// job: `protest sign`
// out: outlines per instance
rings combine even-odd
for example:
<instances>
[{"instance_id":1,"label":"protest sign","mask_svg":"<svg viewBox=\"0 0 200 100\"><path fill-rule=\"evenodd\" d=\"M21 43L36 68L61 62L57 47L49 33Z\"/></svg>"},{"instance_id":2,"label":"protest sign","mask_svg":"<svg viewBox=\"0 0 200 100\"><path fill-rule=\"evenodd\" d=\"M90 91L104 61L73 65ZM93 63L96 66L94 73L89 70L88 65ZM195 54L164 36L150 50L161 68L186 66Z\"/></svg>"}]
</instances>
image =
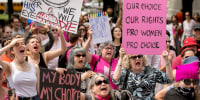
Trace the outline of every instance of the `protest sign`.
<instances>
[{"instance_id":1,"label":"protest sign","mask_svg":"<svg viewBox=\"0 0 200 100\"><path fill-rule=\"evenodd\" d=\"M104 12L100 12L102 13L89 14L89 21L91 28L93 31L94 32L93 37L93 42L94 44L101 43L107 41L112 41L111 32L110 26L109 24L108 15Z\"/></svg>"},{"instance_id":2,"label":"protest sign","mask_svg":"<svg viewBox=\"0 0 200 100\"><path fill-rule=\"evenodd\" d=\"M56 70L52 70L40 68L40 100L80 100L81 81L81 75L82 74L78 73L73 72L75 71L69 70L63 74L60 74L55 71Z\"/></svg>"},{"instance_id":3,"label":"protest sign","mask_svg":"<svg viewBox=\"0 0 200 100\"><path fill-rule=\"evenodd\" d=\"M84 0L24 0L23 7L21 14L21 16L27 18L44 24L49 25L53 27L61 27L61 29L62 29L69 32L76 33L78 24L79 22L79 18L81 13L82 1Z\"/></svg>"},{"instance_id":4,"label":"protest sign","mask_svg":"<svg viewBox=\"0 0 200 100\"><path fill-rule=\"evenodd\" d=\"M130 54L147 54L152 55L156 54L160 55L162 52L166 47L166 6L167 0L123 0L123 47L129 55Z\"/></svg>"}]
</instances>

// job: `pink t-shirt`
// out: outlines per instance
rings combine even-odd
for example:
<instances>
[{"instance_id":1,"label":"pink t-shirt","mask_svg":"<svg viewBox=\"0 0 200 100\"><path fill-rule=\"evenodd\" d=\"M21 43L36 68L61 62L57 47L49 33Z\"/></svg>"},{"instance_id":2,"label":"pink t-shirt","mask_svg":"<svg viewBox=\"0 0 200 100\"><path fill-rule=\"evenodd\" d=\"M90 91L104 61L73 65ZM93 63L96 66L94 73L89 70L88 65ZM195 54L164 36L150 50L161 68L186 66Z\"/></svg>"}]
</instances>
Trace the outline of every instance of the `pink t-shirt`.
<instances>
[{"instance_id":1,"label":"pink t-shirt","mask_svg":"<svg viewBox=\"0 0 200 100\"><path fill-rule=\"evenodd\" d=\"M177 66L183 65L182 64L182 59L180 54L179 56L178 56L173 60L172 65L172 70Z\"/></svg>"},{"instance_id":2,"label":"pink t-shirt","mask_svg":"<svg viewBox=\"0 0 200 100\"><path fill-rule=\"evenodd\" d=\"M97 65L96 66L95 70L94 71L94 72L99 73L101 73L107 76L108 78L109 76L109 71L110 63L106 61L101 57ZM117 85L115 85L112 81L112 77L114 73L116 66L118 62L119 61L115 58L113 58L112 61L111 69L110 80L110 84L113 89L117 89ZM93 70L93 68L96 62L99 58L99 56L92 54L92 59L90 63L91 70Z\"/></svg>"}]
</instances>

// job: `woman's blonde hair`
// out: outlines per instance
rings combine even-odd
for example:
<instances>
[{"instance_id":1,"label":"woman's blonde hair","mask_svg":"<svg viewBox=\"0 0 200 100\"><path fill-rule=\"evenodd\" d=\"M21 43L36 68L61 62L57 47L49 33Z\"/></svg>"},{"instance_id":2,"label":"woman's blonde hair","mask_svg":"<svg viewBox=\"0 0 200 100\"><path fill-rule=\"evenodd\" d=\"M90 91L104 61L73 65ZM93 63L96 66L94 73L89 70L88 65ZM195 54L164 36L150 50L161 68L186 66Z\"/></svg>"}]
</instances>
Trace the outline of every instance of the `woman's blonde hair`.
<instances>
[{"instance_id":1,"label":"woman's blonde hair","mask_svg":"<svg viewBox=\"0 0 200 100\"><path fill-rule=\"evenodd\" d=\"M92 88L94 85L97 77L103 77L104 79L108 79L106 76L100 73L98 73L92 77L89 83L87 91L87 94L91 95L92 99L93 100L95 100L95 96L93 90L92 92ZM111 87L109 91L110 97L110 99L108 100L115 100L114 94L113 93L111 89ZM109 85L109 87L110 87L110 86Z\"/></svg>"},{"instance_id":2,"label":"woman's blonde hair","mask_svg":"<svg viewBox=\"0 0 200 100\"><path fill-rule=\"evenodd\" d=\"M131 69L132 67L130 63L130 57L133 55L125 55L123 58L123 62L122 60L123 64L122 65L124 68ZM147 59L145 55L143 55L143 59L142 57L143 61L142 65L145 66L146 66L147 62Z\"/></svg>"}]
</instances>

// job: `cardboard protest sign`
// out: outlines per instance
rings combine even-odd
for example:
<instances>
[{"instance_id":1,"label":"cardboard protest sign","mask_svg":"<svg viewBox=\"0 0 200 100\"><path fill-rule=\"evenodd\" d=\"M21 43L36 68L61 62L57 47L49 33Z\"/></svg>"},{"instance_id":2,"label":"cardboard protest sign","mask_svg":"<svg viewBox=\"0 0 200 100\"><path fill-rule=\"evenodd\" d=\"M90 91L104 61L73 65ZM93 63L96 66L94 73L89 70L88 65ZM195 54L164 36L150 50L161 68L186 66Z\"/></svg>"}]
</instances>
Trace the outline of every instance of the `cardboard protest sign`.
<instances>
[{"instance_id":1,"label":"cardboard protest sign","mask_svg":"<svg viewBox=\"0 0 200 100\"><path fill-rule=\"evenodd\" d=\"M162 52L166 47L166 6L167 0L123 0L123 47L129 55L130 54L147 54L152 55L156 54L160 55Z\"/></svg>"},{"instance_id":2,"label":"cardboard protest sign","mask_svg":"<svg viewBox=\"0 0 200 100\"><path fill-rule=\"evenodd\" d=\"M101 43L107 41L112 41L111 32L110 26L109 24L108 15L104 12L101 13L89 14L89 21L91 28L93 31L94 32L93 37L93 42L94 44Z\"/></svg>"},{"instance_id":3,"label":"cardboard protest sign","mask_svg":"<svg viewBox=\"0 0 200 100\"><path fill-rule=\"evenodd\" d=\"M52 70L40 68L40 100L80 100L81 81L81 75L80 73L76 73L70 70L69 70L63 74L60 74L58 73L54 70Z\"/></svg>"},{"instance_id":4,"label":"cardboard protest sign","mask_svg":"<svg viewBox=\"0 0 200 100\"><path fill-rule=\"evenodd\" d=\"M76 33L78 24L79 22L79 18L81 13L82 1L84 0L24 0L23 7L21 14L21 16L27 18L44 24L49 25L53 27L60 27L64 30L69 32Z\"/></svg>"}]
</instances>

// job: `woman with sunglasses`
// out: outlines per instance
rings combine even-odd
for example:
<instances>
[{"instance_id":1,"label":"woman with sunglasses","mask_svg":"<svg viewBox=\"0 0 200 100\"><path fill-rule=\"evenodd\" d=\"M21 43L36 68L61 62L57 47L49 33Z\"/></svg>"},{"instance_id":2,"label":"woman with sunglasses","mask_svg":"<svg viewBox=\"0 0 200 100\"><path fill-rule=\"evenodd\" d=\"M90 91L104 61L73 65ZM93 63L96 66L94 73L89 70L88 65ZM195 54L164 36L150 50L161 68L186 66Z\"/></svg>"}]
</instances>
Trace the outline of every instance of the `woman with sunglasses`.
<instances>
[{"instance_id":1,"label":"woman with sunglasses","mask_svg":"<svg viewBox=\"0 0 200 100\"><path fill-rule=\"evenodd\" d=\"M163 52L163 54L162 54L165 59L166 65L166 73L163 72L155 69L150 66L145 66L146 64L146 57L143 55L125 55L125 52L123 48L121 48L120 51L120 56L119 61L114 73L113 78L113 82L120 87L120 89L124 90L128 90L133 94L133 98L137 100L140 99L150 100L154 99L154 94L155 96L154 89L155 91L156 82L163 84L167 84L170 83L173 78L172 74L171 65L168 60L168 54L167 52ZM122 67L123 65L123 69ZM125 80L126 78L126 82Z\"/></svg>"},{"instance_id":2,"label":"woman with sunglasses","mask_svg":"<svg viewBox=\"0 0 200 100\"><path fill-rule=\"evenodd\" d=\"M84 48L80 47L73 47L71 50L69 58L69 60L68 64L67 69L73 69L74 71L74 68L76 72L80 72L81 74L81 92L86 93L87 88L91 77L95 75L97 73L94 73L94 72L89 69L91 68L86 68L86 52Z\"/></svg>"},{"instance_id":3,"label":"woman with sunglasses","mask_svg":"<svg viewBox=\"0 0 200 100\"><path fill-rule=\"evenodd\" d=\"M11 41L11 43L1 49L0 50L0 55L1 55L6 51L10 49L12 49L15 56L15 57L12 63L5 62L0 60L0 64L5 72L7 78L11 87L11 88L15 88L16 92L17 95L19 100L38 100L39 86L39 69L37 65L36 64L28 63L24 58L26 55L26 47L23 40L25 39L21 38L18 38L20 39L15 39Z\"/></svg>"},{"instance_id":4,"label":"woman with sunglasses","mask_svg":"<svg viewBox=\"0 0 200 100\"><path fill-rule=\"evenodd\" d=\"M199 100L198 97L198 92L199 76L199 65L198 63L200 62L192 62L194 63L178 66L176 68L176 74L175 79L174 88L170 89L166 94L164 98L164 100Z\"/></svg>"},{"instance_id":5,"label":"woman with sunglasses","mask_svg":"<svg viewBox=\"0 0 200 100\"><path fill-rule=\"evenodd\" d=\"M99 46L99 48L97 54L99 55L92 54L88 51L89 45L92 39L93 30L92 32L91 28L88 32L89 32L89 37L85 45L84 46L85 50L86 48L87 56L87 60L90 65L91 69L92 70L97 73L101 73L108 77L109 78L112 89L117 89L117 86L112 82L112 78L113 74L114 71L118 62L118 59L114 58L115 52L115 47L112 42L108 41L108 42L101 43Z\"/></svg>"},{"instance_id":6,"label":"woman with sunglasses","mask_svg":"<svg viewBox=\"0 0 200 100\"><path fill-rule=\"evenodd\" d=\"M111 88L110 86L109 79L104 75L99 73L97 74L92 77L90 82L88 86L87 94L85 94L82 98L82 100L116 100L113 93ZM86 99L83 99L84 98Z\"/></svg>"}]
</instances>

